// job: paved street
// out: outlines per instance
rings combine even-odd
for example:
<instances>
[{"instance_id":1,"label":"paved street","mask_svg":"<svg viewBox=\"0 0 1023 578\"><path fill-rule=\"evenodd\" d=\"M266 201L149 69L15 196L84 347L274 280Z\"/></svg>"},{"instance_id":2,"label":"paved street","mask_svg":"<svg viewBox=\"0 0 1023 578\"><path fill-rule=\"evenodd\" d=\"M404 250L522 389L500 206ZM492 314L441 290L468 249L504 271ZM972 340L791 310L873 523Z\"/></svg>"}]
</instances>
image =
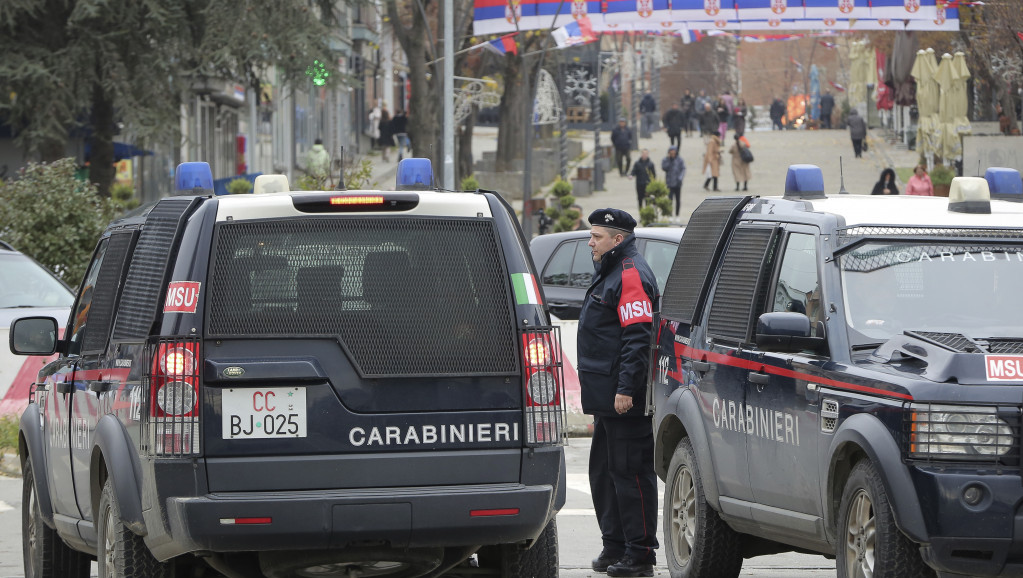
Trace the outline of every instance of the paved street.
<instances>
[{"instance_id":1,"label":"paved street","mask_svg":"<svg viewBox=\"0 0 1023 578\"><path fill-rule=\"evenodd\" d=\"M586 470L590 442L589 438L572 438L566 453L568 472L568 500L558 519L559 531L561 576L565 578L603 577L590 569L590 561L600 550L599 532L593 512ZM21 479L0 476L0 578L23 577L21 532L20 527ZM834 562L819 556L784 554L746 560L742 576L817 578L835 576ZM657 576L667 576L662 550L659 554ZM658 526L658 539L664 543Z\"/></svg>"}]
</instances>

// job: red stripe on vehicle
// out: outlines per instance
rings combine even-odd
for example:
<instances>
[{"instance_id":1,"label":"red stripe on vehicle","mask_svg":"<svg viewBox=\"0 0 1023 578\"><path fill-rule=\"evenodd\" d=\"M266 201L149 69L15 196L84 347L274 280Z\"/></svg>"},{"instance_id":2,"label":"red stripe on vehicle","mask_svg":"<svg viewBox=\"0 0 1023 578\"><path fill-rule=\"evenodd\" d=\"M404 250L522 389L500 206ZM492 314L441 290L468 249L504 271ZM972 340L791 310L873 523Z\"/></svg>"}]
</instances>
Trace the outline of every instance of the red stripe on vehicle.
<instances>
[{"instance_id":1,"label":"red stripe on vehicle","mask_svg":"<svg viewBox=\"0 0 1023 578\"><path fill-rule=\"evenodd\" d=\"M785 377L809 381L839 389L913 401L912 395L832 379L756 362L738 357L702 350L676 343L675 348L676 355L692 360L704 361Z\"/></svg>"}]
</instances>

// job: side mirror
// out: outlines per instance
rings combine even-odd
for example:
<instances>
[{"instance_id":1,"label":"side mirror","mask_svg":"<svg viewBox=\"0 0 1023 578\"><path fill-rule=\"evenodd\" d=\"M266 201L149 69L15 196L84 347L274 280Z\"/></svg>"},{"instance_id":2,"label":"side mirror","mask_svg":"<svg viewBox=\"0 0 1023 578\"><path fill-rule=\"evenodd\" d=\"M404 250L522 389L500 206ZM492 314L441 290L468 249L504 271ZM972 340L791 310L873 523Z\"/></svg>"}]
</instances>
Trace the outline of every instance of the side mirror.
<instances>
[{"instance_id":1,"label":"side mirror","mask_svg":"<svg viewBox=\"0 0 1023 578\"><path fill-rule=\"evenodd\" d=\"M47 356L52 354L56 351L58 340L58 323L53 317L27 317L15 320L10 330L10 350L16 355L36 355Z\"/></svg>"},{"instance_id":2,"label":"side mirror","mask_svg":"<svg viewBox=\"0 0 1023 578\"><path fill-rule=\"evenodd\" d=\"M772 312L761 315L758 319L756 335L756 343L758 347L771 351L786 352L796 352L805 351L822 352L826 350L826 339L823 334L824 325L820 322L816 323L818 336L812 336L810 319L805 314L792 312Z\"/></svg>"}]
</instances>

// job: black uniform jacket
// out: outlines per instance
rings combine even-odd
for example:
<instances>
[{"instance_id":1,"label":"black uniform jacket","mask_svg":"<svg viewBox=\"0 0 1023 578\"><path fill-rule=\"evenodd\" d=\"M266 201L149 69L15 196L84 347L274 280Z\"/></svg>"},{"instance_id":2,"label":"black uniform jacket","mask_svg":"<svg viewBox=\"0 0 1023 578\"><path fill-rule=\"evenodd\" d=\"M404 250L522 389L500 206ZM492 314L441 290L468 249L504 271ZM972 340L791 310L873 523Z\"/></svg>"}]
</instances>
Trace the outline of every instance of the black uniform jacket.
<instances>
[{"instance_id":1,"label":"black uniform jacket","mask_svg":"<svg viewBox=\"0 0 1023 578\"><path fill-rule=\"evenodd\" d=\"M583 413L601 416L617 416L614 406L615 394L621 394L633 397L633 407L624 416L643 416L653 311L660 298L655 277L649 266L637 250L635 236L629 235L621 244L604 254L583 303L579 319L578 342L578 365L582 394Z\"/></svg>"}]
</instances>

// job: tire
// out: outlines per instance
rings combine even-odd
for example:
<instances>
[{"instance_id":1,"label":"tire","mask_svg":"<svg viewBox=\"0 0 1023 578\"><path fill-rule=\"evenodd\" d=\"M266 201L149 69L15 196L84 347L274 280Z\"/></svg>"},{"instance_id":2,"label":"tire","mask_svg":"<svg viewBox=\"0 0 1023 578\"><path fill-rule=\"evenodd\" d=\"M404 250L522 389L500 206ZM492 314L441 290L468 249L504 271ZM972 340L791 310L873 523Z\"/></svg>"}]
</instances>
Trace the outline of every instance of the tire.
<instances>
[{"instance_id":1,"label":"tire","mask_svg":"<svg viewBox=\"0 0 1023 578\"><path fill-rule=\"evenodd\" d=\"M706 500L698 463L689 438L685 437L678 444L671 460L666 481L663 518L663 531L667 564L671 578L736 578L741 571L743 560L741 553L741 535L730 528L709 505Z\"/></svg>"},{"instance_id":2,"label":"tire","mask_svg":"<svg viewBox=\"0 0 1023 578\"><path fill-rule=\"evenodd\" d=\"M517 545L509 544L481 549L478 554L480 567L498 570L501 578L557 578L559 573L558 540L556 519L552 518L541 534L528 550Z\"/></svg>"},{"instance_id":3,"label":"tire","mask_svg":"<svg viewBox=\"0 0 1023 578\"><path fill-rule=\"evenodd\" d=\"M880 476L871 462L865 459L855 465L845 485L841 501L838 531L837 558L837 577L842 578L914 578L935 577L935 572L924 564L917 546L898 529Z\"/></svg>"},{"instance_id":4,"label":"tire","mask_svg":"<svg viewBox=\"0 0 1023 578\"><path fill-rule=\"evenodd\" d=\"M46 526L42 519L40 507L37 497L33 470L30 459L26 459L23 466L22 523L24 569L26 578L88 578L90 571L90 559L88 555L72 549L63 542L55 530Z\"/></svg>"},{"instance_id":5,"label":"tire","mask_svg":"<svg viewBox=\"0 0 1023 578\"><path fill-rule=\"evenodd\" d=\"M97 517L98 524L97 531L98 538L97 553L99 576L103 578L172 578L171 566L157 561L146 546L142 538L125 527L121 521L119 509L110 479L106 479L103 487Z\"/></svg>"},{"instance_id":6,"label":"tire","mask_svg":"<svg viewBox=\"0 0 1023 578\"><path fill-rule=\"evenodd\" d=\"M260 556L260 569L268 578L317 578L358 576L364 578L413 578L427 574L438 567L443 559L443 550L439 548L404 550L384 548L360 548L362 549L271 552L263 552Z\"/></svg>"}]
</instances>

